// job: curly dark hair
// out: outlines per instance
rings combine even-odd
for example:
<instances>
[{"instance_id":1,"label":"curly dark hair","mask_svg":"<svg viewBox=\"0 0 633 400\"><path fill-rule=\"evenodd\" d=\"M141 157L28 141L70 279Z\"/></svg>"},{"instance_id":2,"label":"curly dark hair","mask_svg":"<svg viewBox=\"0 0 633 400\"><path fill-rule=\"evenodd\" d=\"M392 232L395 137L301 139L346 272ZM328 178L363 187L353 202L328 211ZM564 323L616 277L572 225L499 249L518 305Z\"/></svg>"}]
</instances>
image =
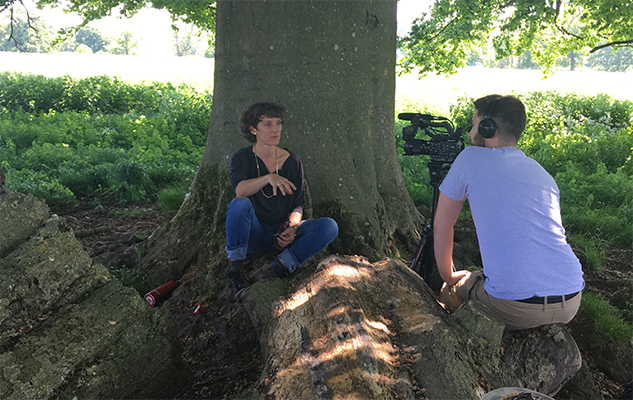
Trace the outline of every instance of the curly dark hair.
<instances>
[{"instance_id":1,"label":"curly dark hair","mask_svg":"<svg viewBox=\"0 0 633 400\"><path fill-rule=\"evenodd\" d=\"M257 124L261 121L263 117L276 118L282 119L285 112L285 108L274 103L266 102L262 102L253 104L245 110L240 113L239 121L240 123L240 132L245 139L251 143L256 143L256 136L251 133L251 127L257 127Z\"/></svg>"},{"instance_id":2,"label":"curly dark hair","mask_svg":"<svg viewBox=\"0 0 633 400\"><path fill-rule=\"evenodd\" d=\"M474 102L476 113L482 118L488 104L495 99L500 98L498 102L494 107L492 112L490 118L494 120L497 125L498 129L497 133L502 137L517 142L525 129L526 123L526 114L525 107L521 101L515 96L504 96L495 94L486 96L478 99Z\"/></svg>"}]
</instances>

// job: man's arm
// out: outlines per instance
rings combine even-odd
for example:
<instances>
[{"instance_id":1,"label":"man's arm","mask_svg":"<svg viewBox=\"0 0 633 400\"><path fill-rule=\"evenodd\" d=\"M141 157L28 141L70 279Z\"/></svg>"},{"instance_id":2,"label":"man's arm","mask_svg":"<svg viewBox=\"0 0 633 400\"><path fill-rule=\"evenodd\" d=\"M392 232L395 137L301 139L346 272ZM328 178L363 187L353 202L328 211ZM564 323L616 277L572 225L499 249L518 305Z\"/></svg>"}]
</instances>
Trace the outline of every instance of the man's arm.
<instances>
[{"instance_id":1,"label":"man's arm","mask_svg":"<svg viewBox=\"0 0 633 400\"><path fill-rule=\"evenodd\" d=\"M434 250L439 273L448 286L453 285L458 282L461 278L467 274L467 271L453 271L453 260L454 226L461 212L464 202L451 199L442 193L440 193L434 221Z\"/></svg>"}]
</instances>

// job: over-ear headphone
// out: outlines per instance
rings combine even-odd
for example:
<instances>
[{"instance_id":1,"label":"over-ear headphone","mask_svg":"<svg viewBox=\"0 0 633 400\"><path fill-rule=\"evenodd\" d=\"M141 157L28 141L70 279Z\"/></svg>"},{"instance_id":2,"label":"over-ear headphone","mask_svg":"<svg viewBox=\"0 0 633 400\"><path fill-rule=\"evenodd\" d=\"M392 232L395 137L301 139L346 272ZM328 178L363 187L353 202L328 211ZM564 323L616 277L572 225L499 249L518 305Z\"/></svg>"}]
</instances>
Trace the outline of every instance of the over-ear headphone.
<instances>
[{"instance_id":1,"label":"over-ear headphone","mask_svg":"<svg viewBox=\"0 0 633 400\"><path fill-rule=\"evenodd\" d=\"M501 97L497 97L492 100L487 106L484 112L484 115L478 126L478 132L483 138L488 139L493 137L497 129L497 126L494 120L491 119L490 116L495 106L501 99Z\"/></svg>"}]
</instances>

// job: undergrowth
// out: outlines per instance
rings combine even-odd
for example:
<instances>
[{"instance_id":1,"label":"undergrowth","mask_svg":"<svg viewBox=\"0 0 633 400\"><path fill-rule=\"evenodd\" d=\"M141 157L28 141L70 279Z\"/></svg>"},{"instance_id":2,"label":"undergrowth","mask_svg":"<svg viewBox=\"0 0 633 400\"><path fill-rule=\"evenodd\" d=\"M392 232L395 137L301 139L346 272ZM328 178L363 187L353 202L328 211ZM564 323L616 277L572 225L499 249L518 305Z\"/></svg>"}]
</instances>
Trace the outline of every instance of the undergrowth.
<instances>
[{"instance_id":1,"label":"undergrowth","mask_svg":"<svg viewBox=\"0 0 633 400\"><path fill-rule=\"evenodd\" d=\"M212 101L211 91L157 82L132 84L107 76L78 79L69 77L47 78L42 76L0 73L0 168L5 172L9 189L43 198L50 205L69 203L82 199L110 197L122 203L159 200L164 210L170 211L180 208L198 168L205 146ZM553 176L559 187L563 221L568 237L585 268L601 269L609 249L621 247L630 248L633 241L633 102L614 100L606 95L588 96L550 92L516 94L525 103L528 114L528 125L518 147L541 164ZM430 210L433 196L427 164L429 156L403 156L402 128L409 122L396 120L396 147L406 186L415 204ZM588 293L583 296L582 309L596 322L596 341L630 340L633 328L602 299ZM450 115L443 115L464 129L464 138L471 127L473 98L463 97L450 107ZM441 115L436 106L400 101L396 111ZM130 287L141 287L144 278L123 270L113 272ZM469 217L468 206L463 217Z\"/></svg>"},{"instance_id":2,"label":"undergrowth","mask_svg":"<svg viewBox=\"0 0 633 400\"><path fill-rule=\"evenodd\" d=\"M613 343L629 343L633 338L633 326L624 319L618 313L602 296L591 293L583 293L580 310L588 315L594 323L594 328L592 331L591 343L594 345Z\"/></svg>"},{"instance_id":3,"label":"undergrowth","mask_svg":"<svg viewBox=\"0 0 633 400\"><path fill-rule=\"evenodd\" d=\"M184 187L196 174L205 146L212 99L210 91L199 91L186 85L174 86L169 83L151 83L131 84L106 76L78 79L67 77L56 78L0 72L0 166L7 176L7 185L10 189L43 198L51 205L70 203L80 198L109 196L120 202L155 201L162 190Z\"/></svg>"}]
</instances>

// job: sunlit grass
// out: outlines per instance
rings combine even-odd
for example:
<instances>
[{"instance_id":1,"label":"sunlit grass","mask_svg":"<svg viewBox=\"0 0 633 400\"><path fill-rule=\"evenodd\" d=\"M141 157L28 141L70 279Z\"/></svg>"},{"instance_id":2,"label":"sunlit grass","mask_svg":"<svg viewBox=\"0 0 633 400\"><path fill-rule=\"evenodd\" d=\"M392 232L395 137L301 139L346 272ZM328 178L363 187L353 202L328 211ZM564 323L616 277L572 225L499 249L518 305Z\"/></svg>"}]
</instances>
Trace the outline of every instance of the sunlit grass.
<instances>
[{"instance_id":1,"label":"sunlit grass","mask_svg":"<svg viewBox=\"0 0 633 400\"><path fill-rule=\"evenodd\" d=\"M594 322L591 340L594 345L617 342L622 343L630 342L633 338L633 326L625 321L617 314L613 308L602 296L591 293L582 293L581 311L586 313Z\"/></svg>"},{"instance_id":2,"label":"sunlit grass","mask_svg":"<svg viewBox=\"0 0 633 400\"><path fill-rule=\"evenodd\" d=\"M117 77L129 83L152 82L170 82L175 85L182 83L210 90L213 86L214 60L201 57L166 57L132 56L105 54L57 53L51 54L0 52L0 71L9 71L53 77L68 75L77 78L82 78L105 75Z\"/></svg>"}]
</instances>

